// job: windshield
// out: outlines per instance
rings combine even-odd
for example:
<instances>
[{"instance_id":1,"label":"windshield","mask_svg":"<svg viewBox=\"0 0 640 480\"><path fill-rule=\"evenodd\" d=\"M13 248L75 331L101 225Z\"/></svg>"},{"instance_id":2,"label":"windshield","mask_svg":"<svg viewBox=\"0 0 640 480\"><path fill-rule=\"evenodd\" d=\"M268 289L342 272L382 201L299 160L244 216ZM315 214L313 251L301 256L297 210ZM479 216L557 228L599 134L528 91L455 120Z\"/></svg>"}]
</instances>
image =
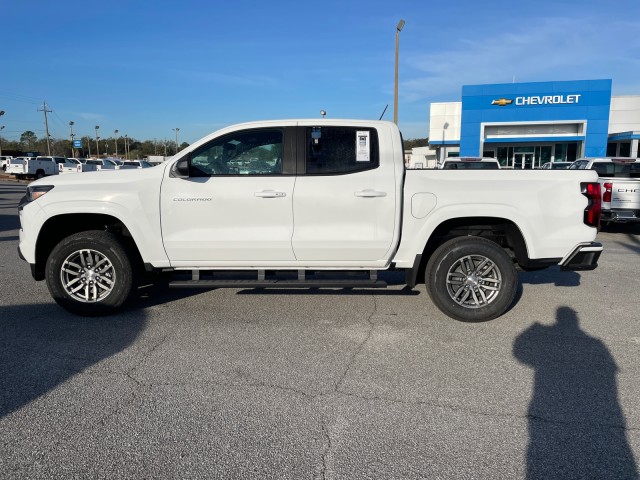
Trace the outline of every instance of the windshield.
<instances>
[{"instance_id":1,"label":"windshield","mask_svg":"<svg viewBox=\"0 0 640 480\"><path fill-rule=\"evenodd\" d=\"M445 162L442 169L499 169L497 162L461 162L452 161L450 162Z\"/></svg>"},{"instance_id":2,"label":"windshield","mask_svg":"<svg viewBox=\"0 0 640 480\"><path fill-rule=\"evenodd\" d=\"M636 162L630 163L597 162L594 162L591 169L596 171L600 177L640 178L640 163Z\"/></svg>"}]
</instances>

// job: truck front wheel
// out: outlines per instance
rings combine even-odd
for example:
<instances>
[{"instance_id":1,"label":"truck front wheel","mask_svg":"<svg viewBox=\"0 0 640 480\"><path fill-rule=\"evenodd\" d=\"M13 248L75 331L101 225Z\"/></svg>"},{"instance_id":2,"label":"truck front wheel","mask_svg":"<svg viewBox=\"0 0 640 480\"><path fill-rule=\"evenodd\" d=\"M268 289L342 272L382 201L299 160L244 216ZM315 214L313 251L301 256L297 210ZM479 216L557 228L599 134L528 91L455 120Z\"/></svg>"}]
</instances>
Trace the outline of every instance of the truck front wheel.
<instances>
[{"instance_id":1,"label":"truck front wheel","mask_svg":"<svg viewBox=\"0 0 640 480\"><path fill-rule=\"evenodd\" d=\"M50 253L46 266L46 277L47 285L52 296L57 303L67 310L78 315L91 316L109 315L122 307L130 295L134 287L134 270L126 247L116 235L103 231L86 231L71 235L60 242Z\"/></svg>"},{"instance_id":2,"label":"truck front wheel","mask_svg":"<svg viewBox=\"0 0 640 480\"><path fill-rule=\"evenodd\" d=\"M477 322L490 320L500 316L511 306L517 291L517 274L512 260L502 248L494 242L480 237L457 237L446 242L438 248L430 258L425 271L425 278L427 290L434 304L445 314L455 319L470 322Z\"/></svg>"}]
</instances>

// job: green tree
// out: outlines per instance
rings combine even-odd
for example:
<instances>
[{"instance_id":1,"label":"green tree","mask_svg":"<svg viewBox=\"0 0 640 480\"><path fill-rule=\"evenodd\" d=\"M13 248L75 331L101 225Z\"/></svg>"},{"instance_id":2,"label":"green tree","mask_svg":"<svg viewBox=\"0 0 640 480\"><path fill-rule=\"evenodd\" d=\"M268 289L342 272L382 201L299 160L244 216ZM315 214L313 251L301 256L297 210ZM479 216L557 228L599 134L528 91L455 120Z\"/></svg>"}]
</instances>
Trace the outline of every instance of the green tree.
<instances>
[{"instance_id":1,"label":"green tree","mask_svg":"<svg viewBox=\"0 0 640 480\"><path fill-rule=\"evenodd\" d=\"M32 131L26 131L21 134L20 141L21 144L25 145L28 149L32 149L35 144L38 140L38 139L34 132Z\"/></svg>"},{"instance_id":2,"label":"green tree","mask_svg":"<svg viewBox=\"0 0 640 480\"><path fill-rule=\"evenodd\" d=\"M409 139L404 141L404 148L405 150L409 150L413 148L428 146L429 138L424 138L426 139Z\"/></svg>"}]
</instances>

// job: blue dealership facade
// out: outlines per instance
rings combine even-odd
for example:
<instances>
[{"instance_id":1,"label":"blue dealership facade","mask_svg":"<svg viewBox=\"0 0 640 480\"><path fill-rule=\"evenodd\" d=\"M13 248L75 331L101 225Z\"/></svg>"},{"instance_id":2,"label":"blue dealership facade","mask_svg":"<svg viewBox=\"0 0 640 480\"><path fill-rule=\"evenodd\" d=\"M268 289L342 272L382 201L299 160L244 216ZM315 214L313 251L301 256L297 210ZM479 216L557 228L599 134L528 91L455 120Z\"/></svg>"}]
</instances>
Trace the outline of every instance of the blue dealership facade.
<instances>
[{"instance_id":1,"label":"blue dealership facade","mask_svg":"<svg viewBox=\"0 0 640 480\"><path fill-rule=\"evenodd\" d=\"M437 103L431 105L429 145L438 151L439 162L448 156L489 156L499 159L504 168L536 168L549 161L572 161L580 157L599 157L608 155L637 156L639 134L635 130L640 130L640 96L612 97L612 79L561 81L476 85L467 85L462 87L462 102Z\"/></svg>"}]
</instances>

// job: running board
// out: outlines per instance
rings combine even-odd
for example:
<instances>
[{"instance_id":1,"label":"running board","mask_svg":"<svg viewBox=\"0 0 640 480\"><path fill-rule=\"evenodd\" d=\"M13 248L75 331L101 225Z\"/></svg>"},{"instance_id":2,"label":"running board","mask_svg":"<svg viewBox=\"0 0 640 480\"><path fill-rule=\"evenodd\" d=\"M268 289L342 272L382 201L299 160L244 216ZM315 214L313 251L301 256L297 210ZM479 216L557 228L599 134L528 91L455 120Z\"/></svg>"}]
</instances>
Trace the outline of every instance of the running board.
<instances>
[{"instance_id":1,"label":"running board","mask_svg":"<svg viewBox=\"0 0 640 480\"><path fill-rule=\"evenodd\" d=\"M366 277L359 273L355 278L321 278L329 275L333 277L338 276L337 272L314 272L318 278L308 278L306 271L300 270L285 278L278 278L282 272L274 273L262 270L254 271L250 278L228 278L228 276L233 276L233 272L226 272L222 275L227 278L215 278L217 272L207 278L202 278L204 272L193 270L190 278L171 281L168 287L175 288L274 288L280 289L329 288L387 288L387 282L377 279L377 271L362 272L369 275ZM354 277L353 272L346 272L341 277Z\"/></svg>"}]
</instances>

